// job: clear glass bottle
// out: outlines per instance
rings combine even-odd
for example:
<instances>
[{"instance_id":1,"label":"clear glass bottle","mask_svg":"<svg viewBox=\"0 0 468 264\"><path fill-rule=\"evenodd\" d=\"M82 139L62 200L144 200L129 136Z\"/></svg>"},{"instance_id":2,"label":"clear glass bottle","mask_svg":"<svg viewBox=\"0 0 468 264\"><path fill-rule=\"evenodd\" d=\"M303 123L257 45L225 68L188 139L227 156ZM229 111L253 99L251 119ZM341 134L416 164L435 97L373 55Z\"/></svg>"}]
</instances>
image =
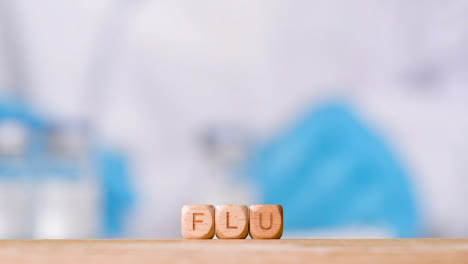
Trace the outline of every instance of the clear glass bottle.
<instances>
[{"instance_id":1,"label":"clear glass bottle","mask_svg":"<svg viewBox=\"0 0 468 264\"><path fill-rule=\"evenodd\" d=\"M99 182L91 161L91 151L90 132L85 123L56 123L48 128L46 138L45 151L40 163L40 172L35 182L35 196L34 237L48 239L54 238L61 239L72 239L94 238L98 236L102 210L101 205Z\"/></svg>"},{"instance_id":2,"label":"clear glass bottle","mask_svg":"<svg viewBox=\"0 0 468 264\"><path fill-rule=\"evenodd\" d=\"M12 119L2 119L0 122L0 239L8 239L31 238L31 202L29 180L27 166L27 156L28 130L27 126L18 120Z\"/></svg>"}]
</instances>

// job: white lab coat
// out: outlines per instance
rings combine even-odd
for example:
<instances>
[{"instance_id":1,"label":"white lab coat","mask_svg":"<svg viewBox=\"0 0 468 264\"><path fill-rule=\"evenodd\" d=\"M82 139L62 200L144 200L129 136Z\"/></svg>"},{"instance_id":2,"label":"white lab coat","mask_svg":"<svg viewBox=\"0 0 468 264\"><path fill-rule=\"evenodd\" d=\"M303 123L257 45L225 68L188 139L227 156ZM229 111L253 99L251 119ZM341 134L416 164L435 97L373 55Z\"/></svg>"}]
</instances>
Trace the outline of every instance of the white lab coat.
<instances>
[{"instance_id":1,"label":"white lab coat","mask_svg":"<svg viewBox=\"0 0 468 264\"><path fill-rule=\"evenodd\" d=\"M356 103L356 108L370 125L378 128L403 157L413 176L429 234L439 236L468 235L468 212L457 205L467 198L468 179L465 172L468 124L465 104L468 75L466 39L468 23L456 3L433 1L362 1L358 3L340 0L326 1L120 1L3 1L3 6L8 8L17 40L22 80L14 77L5 65L0 70L4 86L20 86L29 101L47 115L57 118L83 118L92 120L101 139L123 145L131 154L139 200L128 227L128 235L140 237L179 237L179 211L183 203L249 203L256 200L254 191L248 182L235 184L222 173L213 173L213 167L202 153L198 138L211 124L234 125L251 133L255 139L265 139L302 109L329 95L339 94Z\"/></svg>"}]
</instances>

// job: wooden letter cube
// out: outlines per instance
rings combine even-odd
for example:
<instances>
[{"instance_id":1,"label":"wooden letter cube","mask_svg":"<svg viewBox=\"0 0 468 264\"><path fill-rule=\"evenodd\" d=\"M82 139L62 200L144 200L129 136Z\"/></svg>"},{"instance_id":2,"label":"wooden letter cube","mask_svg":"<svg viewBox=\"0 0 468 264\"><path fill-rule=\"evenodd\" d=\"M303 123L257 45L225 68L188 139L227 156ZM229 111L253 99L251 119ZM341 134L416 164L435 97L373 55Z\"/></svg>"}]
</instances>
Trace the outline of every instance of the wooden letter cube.
<instances>
[{"instance_id":1,"label":"wooden letter cube","mask_svg":"<svg viewBox=\"0 0 468 264\"><path fill-rule=\"evenodd\" d=\"M283 232L283 209L281 205L250 205L250 236L254 239L277 239L281 237Z\"/></svg>"},{"instance_id":2,"label":"wooden letter cube","mask_svg":"<svg viewBox=\"0 0 468 264\"><path fill-rule=\"evenodd\" d=\"M181 230L183 238L202 239L209 239L213 238L215 231L215 211L213 205L184 205L182 209L181 226Z\"/></svg>"},{"instance_id":3,"label":"wooden letter cube","mask_svg":"<svg viewBox=\"0 0 468 264\"><path fill-rule=\"evenodd\" d=\"M247 206L243 205L217 205L215 215L216 213L215 220L216 236L221 239L243 239L247 237L248 233L248 225L249 217L248 210Z\"/></svg>"}]
</instances>

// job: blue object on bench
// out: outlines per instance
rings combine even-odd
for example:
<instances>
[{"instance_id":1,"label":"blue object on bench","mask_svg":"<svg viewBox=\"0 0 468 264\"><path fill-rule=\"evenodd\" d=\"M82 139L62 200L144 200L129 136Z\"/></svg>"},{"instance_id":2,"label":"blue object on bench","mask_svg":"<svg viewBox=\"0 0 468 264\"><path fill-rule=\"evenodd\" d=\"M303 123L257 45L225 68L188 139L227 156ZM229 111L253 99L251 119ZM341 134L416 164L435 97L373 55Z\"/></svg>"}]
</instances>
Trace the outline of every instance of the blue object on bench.
<instances>
[{"instance_id":1,"label":"blue object on bench","mask_svg":"<svg viewBox=\"0 0 468 264\"><path fill-rule=\"evenodd\" d=\"M263 204L282 204L285 211L285 230L330 229L349 226L383 226L392 230L397 237L411 237L419 235L419 218L408 176L401 164L384 141L352 112L351 107L341 100L327 101L319 106L308 111L291 127L258 148L250 157L246 171L256 184Z\"/></svg>"}]
</instances>

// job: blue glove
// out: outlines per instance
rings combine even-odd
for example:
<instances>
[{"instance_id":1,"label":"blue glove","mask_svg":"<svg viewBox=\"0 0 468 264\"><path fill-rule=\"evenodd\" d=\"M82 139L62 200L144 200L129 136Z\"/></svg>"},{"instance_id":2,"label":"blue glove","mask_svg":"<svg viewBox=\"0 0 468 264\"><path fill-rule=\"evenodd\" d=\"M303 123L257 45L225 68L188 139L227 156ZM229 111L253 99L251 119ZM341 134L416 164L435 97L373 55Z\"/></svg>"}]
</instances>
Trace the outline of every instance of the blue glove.
<instances>
[{"instance_id":1,"label":"blue glove","mask_svg":"<svg viewBox=\"0 0 468 264\"><path fill-rule=\"evenodd\" d=\"M331 101L309 111L293 126L257 149L248 160L247 172L260 192L261 202L268 204L282 204L285 212L285 230L325 229L349 226L365 226L390 228L399 237L410 237L418 235L419 219L408 178L400 163L391 152L388 146L367 126L354 115L346 104L340 101Z\"/></svg>"},{"instance_id":2,"label":"blue glove","mask_svg":"<svg viewBox=\"0 0 468 264\"><path fill-rule=\"evenodd\" d=\"M131 181L129 170L126 157L121 153L113 149L102 147L100 147L95 150L94 157L94 163L101 180L102 196L104 200L103 223L105 237L115 237L121 235L124 221L129 209L133 206L135 198L134 191Z\"/></svg>"}]
</instances>

